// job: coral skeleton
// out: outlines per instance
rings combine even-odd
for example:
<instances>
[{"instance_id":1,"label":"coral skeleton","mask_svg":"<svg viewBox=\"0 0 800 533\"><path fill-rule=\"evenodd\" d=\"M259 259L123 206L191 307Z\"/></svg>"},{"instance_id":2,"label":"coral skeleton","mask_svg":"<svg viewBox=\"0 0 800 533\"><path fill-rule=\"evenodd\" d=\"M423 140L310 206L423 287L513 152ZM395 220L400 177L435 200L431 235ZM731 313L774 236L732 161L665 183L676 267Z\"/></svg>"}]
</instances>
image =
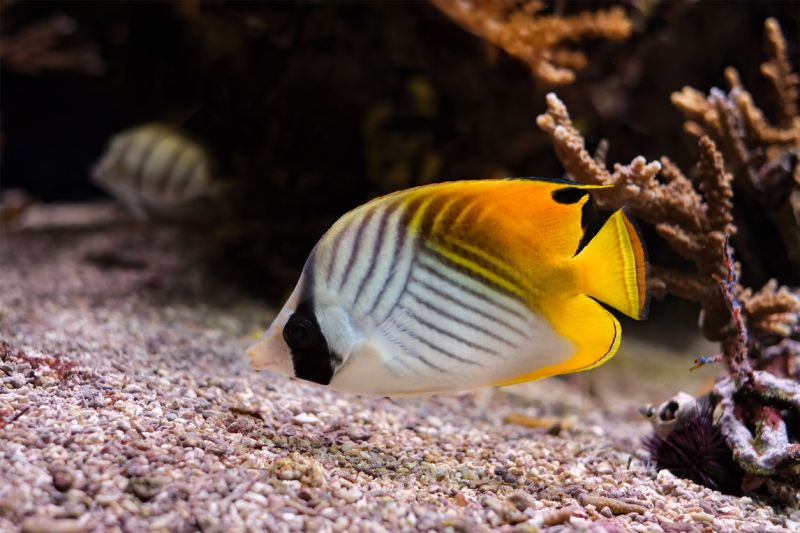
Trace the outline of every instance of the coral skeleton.
<instances>
[{"instance_id":1,"label":"coral skeleton","mask_svg":"<svg viewBox=\"0 0 800 533\"><path fill-rule=\"evenodd\" d=\"M549 85L564 85L574 82L576 71L586 66L587 58L583 52L565 47L565 43L580 41L589 38L600 38L610 40L623 40L630 35L632 26L622 9L617 7L595 12L585 11L573 16L542 15L547 4L539 0L521 2L514 0L431 0L436 7L460 26L526 63L534 77Z\"/></svg>"},{"instance_id":2,"label":"coral skeleton","mask_svg":"<svg viewBox=\"0 0 800 533\"><path fill-rule=\"evenodd\" d=\"M770 478L795 484L800 483L800 442L796 426L800 411L800 294L772 280L756 291L739 283L740 267L733 260L732 240L738 230L734 222L734 183L741 195L755 190L761 208L774 216L773 223L789 227L782 237L798 230L796 222L782 217L778 209L789 195L788 188L800 186L792 177L800 174L796 155L800 149L800 118L796 117L797 79L785 57L785 47L776 21L766 22L768 47L773 58L761 68L770 78L781 103L779 126L769 125L730 69L727 74L732 90L726 95L715 89L708 98L691 88L672 97L688 118L686 130L698 136L699 161L695 170L696 185L668 158L650 162L639 156L628 165L615 164L611 172L586 149L584 139L574 126L565 105L552 93L547 96L547 110L536 122L552 138L554 148L569 177L577 182L610 186L594 192L599 204L613 210L626 206L641 220L652 225L671 248L695 265L692 271L652 266L649 284L655 296L673 295L700 304L700 327L707 338L721 343L721 355L717 358L725 363L728 375L718 380L711 394L714 405L714 421L736 461L747 475L743 483L752 489ZM784 239L787 255L793 256L792 241ZM701 357L700 364L718 359Z\"/></svg>"},{"instance_id":3,"label":"coral skeleton","mask_svg":"<svg viewBox=\"0 0 800 533\"><path fill-rule=\"evenodd\" d=\"M77 23L71 18L61 13L43 20L37 20L18 30L10 33L4 24L2 31L3 35L0 39L0 61L4 67L24 74L31 75L47 71L67 71L99 76L106 67L95 45L88 42L78 31ZM7 17L11 4L0 5L0 13Z\"/></svg>"},{"instance_id":4,"label":"coral skeleton","mask_svg":"<svg viewBox=\"0 0 800 533\"><path fill-rule=\"evenodd\" d=\"M672 94L672 101L685 116L684 130L693 137L709 136L722 148L736 187L749 198L754 199L775 226L780 235L788 259L794 272L800 272L800 166L795 164L800 152L800 117L797 106L800 75L794 73L786 52L786 44L776 20L770 19L765 22L766 49L770 59L761 65L761 71L772 90L772 98L776 103L776 124L771 124L754 102L752 95L745 89L736 70L730 67L724 72L729 92L714 88L707 95L688 86Z\"/></svg>"}]
</instances>

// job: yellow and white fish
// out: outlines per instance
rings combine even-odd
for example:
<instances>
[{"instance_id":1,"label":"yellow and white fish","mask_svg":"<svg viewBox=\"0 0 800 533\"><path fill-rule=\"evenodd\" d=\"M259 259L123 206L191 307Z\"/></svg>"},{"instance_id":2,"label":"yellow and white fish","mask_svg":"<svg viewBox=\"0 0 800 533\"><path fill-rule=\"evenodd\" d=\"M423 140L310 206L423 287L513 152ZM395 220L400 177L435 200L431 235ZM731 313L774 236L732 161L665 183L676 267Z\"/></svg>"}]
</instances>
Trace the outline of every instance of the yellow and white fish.
<instances>
[{"instance_id":1,"label":"yellow and white fish","mask_svg":"<svg viewBox=\"0 0 800 533\"><path fill-rule=\"evenodd\" d=\"M509 384L593 368L612 357L620 344L620 323L598 300L634 318L641 319L647 304L645 250L633 225L622 211L616 211L588 244L580 250L582 209L593 186L548 181L515 179L450 182L412 188L370 201L341 217L313 248L293 293L262 339L247 351L252 368L266 369L349 392L387 396L424 394Z\"/></svg>"},{"instance_id":2,"label":"yellow and white fish","mask_svg":"<svg viewBox=\"0 0 800 533\"><path fill-rule=\"evenodd\" d=\"M127 207L140 220L156 217L176 218L202 210L208 214L208 206L218 197L219 185L213 181L213 162L205 147L176 128L160 123L148 123L122 132L112 137L107 149L93 170L93 179Z\"/></svg>"}]
</instances>

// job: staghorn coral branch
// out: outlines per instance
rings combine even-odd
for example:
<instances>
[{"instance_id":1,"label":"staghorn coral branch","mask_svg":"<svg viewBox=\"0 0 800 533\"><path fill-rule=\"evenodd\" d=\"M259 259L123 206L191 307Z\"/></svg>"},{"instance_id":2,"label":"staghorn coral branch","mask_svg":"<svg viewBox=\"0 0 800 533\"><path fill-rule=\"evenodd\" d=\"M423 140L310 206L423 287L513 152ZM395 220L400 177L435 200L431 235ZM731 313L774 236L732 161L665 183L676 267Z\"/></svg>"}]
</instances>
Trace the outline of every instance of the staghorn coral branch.
<instances>
[{"instance_id":1,"label":"staghorn coral branch","mask_svg":"<svg viewBox=\"0 0 800 533\"><path fill-rule=\"evenodd\" d=\"M743 141L746 135L743 118L737 114L735 105L724 92L716 88L712 88L707 102L713 109L718 119L717 140L722 146L728 156L728 162L738 169L745 169L749 159L747 148Z\"/></svg>"},{"instance_id":2,"label":"staghorn coral branch","mask_svg":"<svg viewBox=\"0 0 800 533\"><path fill-rule=\"evenodd\" d=\"M700 183L699 188L705 199L707 207L706 214L709 229L721 233L726 236L734 235L737 228L733 225L732 206L733 193L731 187L732 176L726 172L724 162L721 154L709 137L702 137L699 142L699 151L700 155L699 168Z\"/></svg>"},{"instance_id":3,"label":"staghorn coral branch","mask_svg":"<svg viewBox=\"0 0 800 533\"><path fill-rule=\"evenodd\" d=\"M609 40L623 40L631 34L631 24L622 9L617 7L595 12L583 12L573 16L542 15L546 3L536 0L521 2L514 0L430 0L438 9L461 27L526 63L536 79L551 85L565 85L575 80L575 72L588 64L583 52L563 47L566 43L575 42L588 38L601 38Z\"/></svg>"},{"instance_id":4,"label":"staghorn coral branch","mask_svg":"<svg viewBox=\"0 0 800 533\"><path fill-rule=\"evenodd\" d=\"M720 132L720 125L719 116L716 110L706 99L706 97L702 92L690 87L686 86L679 92L672 93L671 100L676 107L683 112L687 124L693 125L690 129L702 132L694 135L699 138L703 135L711 135L718 136Z\"/></svg>"},{"instance_id":5,"label":"staghorn coral branch","mask_svg":"<svg viewBox=\"0 0 800 533\"><path fill-rule=\"evenodd\" d=\"M766 48L770 58L762 66L762 73L770 82L779 106L777 125L770 124L742 84L738 72L732 68L726 69L725 76L729 89L727 93L713 87L708 96L688 86L671 95L672 103L685 115L684 129L688 134L697 138L708 135L722 148L728 169L733 175L736 186L759 204L777 229L790 263L796 272L800 272L800 201L800 184L796 178L800 148L800 117L798 113L798 96L800 92L800 75L794 73L786 55L786 45L777 22L773 18L765 22Z\"/></svg>"},{"instance_id":6,"label":"staghorn coral branch","mask_svg":"<svg viewBox=\"0 0 800 533\"><path fill-rule=\"evenodd\" d=\"M695 263L692 272L652 266L649 287L657 297L670 294L701 304L700 325L707 338L721 343L721 354L715 358L726 364L728 376L717 382L713 394L717 403L717 423L738 464L751 475L774 477L800 486L800 444L787 422L800 418L800 295L771 280L756 292L739 284L739 266L733 262L730 240L737 232L733 219L733 182L749 196L753 196L776 225L790 261L800 268L800 127L796 101L800 82L786 59L785 44L775 20L766 23L768 49L772 59L762 67L779 97L781 108L777 127L769 123L742 84L737 71L729 67L725 73L729 93L713 88L708 96L688 86L672 95L672 102L685 115L684 130L698 139L697 188L669 159L661 158L661 180L657 179L658 170L639 157L628 166L616 165L610 175L602 162L591 160L584 146L584 141L571 122L565 106L553 95L547 95L547 111L536 123L553 138L556 153L570 176L580 182L613 185L593 193L602 204L615 209L627 204L640 219L655 226L657 233L679 254Z\"/></svg>"},{"instance_id":7,"label":"staghorn coral branch","mask_svg":"<svg viewBox=\"0 0 800 533\"><path fill-rule=\"evenodd\" d=\"M787 338L791 336L800 321L800 296L792 292L786 287L779 287L777 280L772 279L757 292L753 293L752 289L746 288L739 293L738 298L742 302L750 329L758 336L772 335L781 338Z\"/></svg>"},{"instance_id":8,"label":"staghorn coral branch","mask_svg":"<svg viewBox=\"0 0 800 533\"><path fill-rule=\"evenodd\" d=\"M693 191L691 182L685 175L678 166L673 163L668 157L662 156L660 160L662 165L662 171L661 175L665 183L669 184L678 183L685 192Z\"/></svg>"},{"instance_id":9,"label":"staghorn coral branch","mask_svg":"<svg viewBox=\"0 0 800 533\"><path fill-rule=\"evenodd\" d=\"M754 103L752 97L748 91L741 90L733 92L733 97L738 110L738 115L742 117L744 121L744 132L753 137L749 141L754 144L769 145L780 145L796 143L799 130L796 128L780 128L771 126L765 118L762 112Z\"/></svg>"},{"instance_id":10,"label":"staghorn coral branch","mask_svg":"<svg viewBox=\"0 0 800 533\"><path fill-rule=\"evenodd\" d=\"M582 183L610 185L593 193L599 204L612 209L628 206L637 217L650 224L675 251L695 264L692 272L652 266L648 286L656 297L671 294L700 304L700 326L707 339L720 341L721 353L717 358L725 364L729 375L716 384L713 394L717 403L717 423L738 464L751 475L766 476L800 485L800 448L795 430L787 425L800 417L800 294L770 281L757 291L739 285L739 267L733 260L730 239L738 233L733 218L733 183L748 196L753 197L777 227L790 261L800 269L800 121L796 107L787 102L797 99L798 79L791 71L777 22L767 21L767 41L772 59L764 68L782 102L778 126L771 125L743 87L737 71L729 69L725 72L729 93L713 88L708 96L690 87L672 95L672 101L685 115L684 129L698 140L697 188L667 157L651 164L639 156L628 165L615 164L610 173L603 158L593 158L586 149L584 140L572 123L565 105L552 93L547 96L547 111L536 119L539 127L551 136L555 151L570 178Z\"/></svg>"},{"instance_id":11,"label":"staghorn coral branch","mask_svg":"<svg viewBox=\"0 0 800 533\"><path fill-rule=\"evenodd\" d=\"M800 382L800 341L794 340L790 338L785 338L777 344L765 348L760 352L759 362L762 367L771 369L770 371L778 373L796 381Z\"/></svg>"},{"instance_id":12,"label":"staghorn coral branch","mask_svg":"<svg viewBox=\"0 0 800 533\"><path fill-rule=\"evenodd\" d=\"M601 139L595 148L595 151L593 155L593 158L595 162L600 168L604 168L606 164L610 143L605 139Z\"/></svg>"},{"instance_id":13,"label":"staghorn coral branch","mask_svg":"<svg viewBox=\"0 0 800 533\"><path fill-rule=\"evenodd\" d=\"M689 228L693 231L705 231L702 198L692 188L688 179L670 163L665 185L656 181L655 177L662 168L663 161L648 162L642 157L635 158L630 165L616 165L612 174L586 150L584 139L574 127L564 104L555 94L551 93L546 96L547 112L537 117L537 125L552 137L555 152L569 176L581 183L607 185L613 185L613 189L596 191L594 195L600 204L615 208L625 205L631 208L636 216L652 224L665 223Z\"/></svg>"},{"instance_id":14,"label":"staghorn coral branch","mask_svg":"<svg viewBox=\"0 0 800 533\"><path fill-rule=\"evenodd\" d=\"M607 170L601 166L597 162L584 148L582 139L571 130L571 123L569 128L562 125L557 125L553 131L554 148L559 158L565 162L565 170L579 181L583 183L599 185L610 185L611 177Z\"/></svg>"},{"instance_id":15,"label":"staghorn coral branch","mask_svg":"<svg viewBox=\"0 0 800 533\"><path fill-rule=\"evenodd\" d=\"M708 288L706 283L698 276L694 274L679 270L652 265L651 268L651 278L650 282L656 292L654 294L658 297L663 297L667 294L671 294L683 299L697 303L702 303L708 296Z\"/></svg>"},{"instance_id":16,"label":"staghorn coral branch","mask_svg":"<svg viewBox=\"0 0 800 533\"><path fill-rule=\"evenodd\" d=\"M628 165L615 164L612 174L586 151L583 137L574 127L564 104L552 93L547 98L547 112L537 118L537 124L552 137L555 151L570 177L581 183L611 185L611 188L595 191L594 195L600 205L615 209L627 206L639 218L655 226L658 233L668 241L681 255L695 262L699 276L681 282L673 270L667 280L658 279L658 268L653 270L654 286L669 292L673 290L700 303L704 310L702 323L706 336L713 340L721 340L730 318L723 295L717 289L713 276L720 278L726 277L725 251L727 238L735 232L730 213L732 192L730 187L731 177L725 170L724 163L712 140L704 137L699 143L701 157L699 165L702 195L693 189L688 179L668 160L662 160L666 166L666 176L663 182L655 178L662 168L662 162L649 162L638 156ZM697 286L699 278L706 286L700 290Z\"/></svg>"},{"instance_id":17,"label":"staghorn coral branch","mask_svg":"<svg viewBox=\"0 0 800 533\"><path fill-rule=\"evenodd\" d=\"M99 75L104 71L105 65L94 45L79 40L76 21L64 15L58 15L46 20L36 21L19 31L10 35L3 35L0 39L0 62L8 68L26 74L34 74L44 71L72 71L92 75Z\"/></svg>"},{"instance_id":18,"label":"staghorn coral branch","mask_svg":"<svg viewBox=\"0 0 800 533\"><path fill-rule=\"evenodd\" d=\"M768 19L765 23L765 47L770 59L761 65L761 71L773 87L779 106L778 122L781 127L786 128L797 127L798 113L798 103L800 84L800 75L794 72L791 64L788 59L786 51L786 43L779 25L775 19Z\"/></svg>"},{"instance_id":19,"label":"staghorn coral branch","mask_svg":"<svg viewBox=\"0 0 800 533\"><path fill-rule=\"evenodd\" d=\"M750 343L748 330L744 318L741 305L736 297L740 290L738 283L738 270L733 262L732 251L726 243L724 250L724 256L722 266L725 275L711 274L711 278L716 281L718 289L725 307L729 314L730 319L722 333L720 341L722 348L723 359L732 378L738 387L747 386L752 383L752 366L748 357L748 350ZM701 325L704 321L704 315L709 311L710 307L704 306L701 312ZM719 299L712 299L713 304L717 304Z\"/></svg>"},{"instance_id":20,"label":"staghorn coral branch","mask_svg":"<svg viewBox=\"0 0 800 533\"><path fill-rule=\"evenodd\" d=\"M703 251L703 243L699 242L694 236L679 226L673 224L661 223L655 226L657 233L668 242L673 249L685 258L691 260L699 256Z\"/></svg>"}]
</instances>

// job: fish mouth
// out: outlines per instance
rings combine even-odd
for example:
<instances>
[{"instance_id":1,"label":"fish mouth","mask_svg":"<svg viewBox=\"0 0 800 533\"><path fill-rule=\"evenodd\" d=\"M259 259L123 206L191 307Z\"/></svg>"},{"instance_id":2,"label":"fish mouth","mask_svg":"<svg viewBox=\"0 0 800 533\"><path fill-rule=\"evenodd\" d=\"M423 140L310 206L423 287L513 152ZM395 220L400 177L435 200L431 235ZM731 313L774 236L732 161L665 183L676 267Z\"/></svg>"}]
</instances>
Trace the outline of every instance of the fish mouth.
<instances>
[{"instance_id":1,"label":"fish mouth","mask_svg":"<svg viewBox=\"0 0 800 533\"><path fill-rule=\"evenodd\" d=\"M294 371L290 351L283 338L282 333L278 328L270 328L263 338L246 351L250 367L256 370L264 370L289 376L294 376Z\"/></svg>"},{"instance_id":2,"label":"fish mouth","mask_svg":"<svg viewBox=\"0 0 800 533\"><path fill-rule=\"evenodd\" d=\"M255 370L264 370L292 377L295 377L294 366L291 351L283 337L283 329L299 303L303 277L297 285L284 306L275 318L260 340L249 348L246 352L250 366Z\"/></svg>"}]
</instances>

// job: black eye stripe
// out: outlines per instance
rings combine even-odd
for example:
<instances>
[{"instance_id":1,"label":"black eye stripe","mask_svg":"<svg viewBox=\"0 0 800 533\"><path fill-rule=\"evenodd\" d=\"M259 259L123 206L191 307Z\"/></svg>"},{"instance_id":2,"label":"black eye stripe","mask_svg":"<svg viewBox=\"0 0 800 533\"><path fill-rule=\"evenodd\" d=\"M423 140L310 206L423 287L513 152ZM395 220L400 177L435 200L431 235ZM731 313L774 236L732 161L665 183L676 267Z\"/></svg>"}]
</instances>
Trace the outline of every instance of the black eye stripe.
<instances>
[{"instance_id":1,"label":"black eye stripe","mask_svg":"<svg viewBox=\"0 0 800 533\"><path fill-rule=\"evenodd\" d=\"M313 346L321 335L315 323L305 316L294 313L283 330L284 339L291 348L305 348Z\"/></svg>"},{"instance_id":2,"label":"black eye stripe","mask_svg":"<svg viewBox=\"0 0 800 533\"><path fill-rule=\"evenodd\" d=\"M323 334L322 333L310 302L302 302L297 308L287 322L283 332L284 339L291 350L295 376L301 379L325 385L329 384L333 375L332 357Z\"/></svg>"}]
</instances>

